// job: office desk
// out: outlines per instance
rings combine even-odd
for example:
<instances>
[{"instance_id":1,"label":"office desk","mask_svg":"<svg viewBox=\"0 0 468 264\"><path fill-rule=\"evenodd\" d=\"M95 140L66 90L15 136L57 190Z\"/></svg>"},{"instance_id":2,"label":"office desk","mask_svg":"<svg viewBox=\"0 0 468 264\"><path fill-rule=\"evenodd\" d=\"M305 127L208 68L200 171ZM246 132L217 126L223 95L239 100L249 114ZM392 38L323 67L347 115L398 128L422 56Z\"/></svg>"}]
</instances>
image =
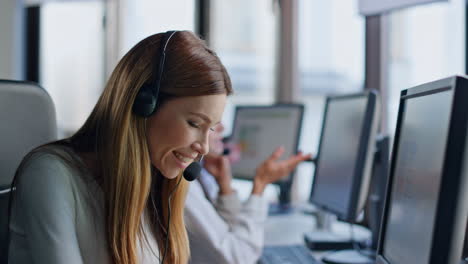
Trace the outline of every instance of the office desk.
<instances>
[{"instance_id":1,"label":"office desk","mask_svg":"<svg viewBox=\"0 0 468 264\"><path fill-rule=\"evenodd\" d=\"M303 235L308 232L316 231L316 221L314 216L304 214L300 212L296 212L291 214L270 216L268 217L265 228L265 246L293 245L304 244L304 240ZM350 225L344 222L334 221L331 225L331 229L334 234L341 237L348 238L350 237ZM371 232L362 226L353 226L355 239L363 240L370 237ZM319 258L327 252L312 252L313 256Z\"/></svg>"},{"instance_id":2,"label":"office desk","mask_svg":"<svg viewBox=\"0 0 468 264\"><path fill-rule=\"evenodd\" d=\"M296 213L281 215L269 216L266 223L265 230L265 245L268 246L285 245L300 244L304 244L304 240L303 237L304 233L314 231L316 224L315 218L311 215L306 215L298 212Z\"/></svg>"},{"instance_id":3,"label":"office desk","mask_svg":"<svg viewBox=\"0 0 468 264\"><path fill-rule=\"evenodd\" d=\"M265 230L265 242L267 246L279 245L304 244L303 235L308 232L316 231L316 221L314 216L304 214L300 212L294 212L296 213L281 215L269 216L266 223ZM350 237L350 225L347 223L338 221L334 221L331 226L331 229L333 233L341 237L348 238ZM369 238L371 234L369 230L363 227L355 225L354 227L354 233L355 239L361 240Z\"/></svg>"}]
</instances>

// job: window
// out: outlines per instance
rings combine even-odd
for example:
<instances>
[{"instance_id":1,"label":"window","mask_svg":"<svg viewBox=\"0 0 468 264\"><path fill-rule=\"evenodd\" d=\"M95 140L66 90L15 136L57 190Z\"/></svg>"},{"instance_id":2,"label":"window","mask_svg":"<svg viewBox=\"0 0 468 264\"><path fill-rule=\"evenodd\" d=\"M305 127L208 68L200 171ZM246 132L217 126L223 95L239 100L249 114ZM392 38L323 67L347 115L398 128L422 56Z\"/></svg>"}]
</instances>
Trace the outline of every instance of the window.
<instances>
[{"instance_id":1,"label":"window","mask_svg":"<svg viewBox=\"0 0 468 264\"><path fill-rule=\"evenodd\" d=\"M359 92L363 90L364 77L365 43L365 20L358 13L356 0L331 0L327 1L317 0L300 0L299 5L299 51L300 101L306 105L300 149L306 152L316 153L318 149L326 95ZM304 164L299 167L295 184L294 200L307 200L309 196L312 182L313 166Z\"/></svg>"},{"instance_id":2,"label":"window","mask_svg":"<svg viewBox=\"0 0 468 264\"><path fill-rule=\"evenodd\" d=\"M88 0L73 2L48 2L41 5L40 54L40 82L50 94L55 103L60 137L68 136L75 132L85 121L98 99L107 81L105 70L105 41L106 43L103 21L106 8L105 1L97 0ZM117 46L116 59L120 59L129 49L142 39L152 34L172 29L181 30L179 29L195 30L195 0L168 1L157 0L144 0L136 2L132 0L123 0L118 2L120 4L118 21L111 21L118 24L116 42L109 43L113 48ZM116 65L111 65L112 69Z\"/></svg>"},{"instance_id":3,"label":"window","mask_svg":"<svg viewBox=\"0 0 468 264\"><path fill-rule=\"evenodd\" d=\"M218 55L225 66L231 78L234 91L234 95L229 98L223 119L226 135L231 134L234 109L235 105L246 104L270 104L274 102L275 88L275 77L276 39L277 33L274 1L268 0L238 0L234 1L210 1L210 21L209 44ZM250 182L234 181L234 185L242 198L248 197L251 190ZM265 192L267 197L274 199L277 195L273 186L269 186Z\"/></svg>"},{"instance_id":4,"label":"window","mask_svg":"<svg viewBox=\"0 0 468 264\"><path fill-rule=\"evenodd\" d=\"M81 2L49 2L42 5L40 12L40 83L50 94L55 105L59 132L59 137L69 136L77 130L85 121L95 104L104 86L104 33L102 25L104 6L102 1L85 1Z\"/></svg>"},{"instance_id":5,"label":"window","mask_svg":"<svg viewBox=\"0 0 468 264\"><path fill-rule=\"evenodd\" d=\"M122 27L120 32L121 36L121 43L120 56L122 56L139 41L153 34L170 30L186 30L195 31L195 0L180 0L176 1L156 0L141 0L137 1L131 0L122 0L121 13L120 13L122 21L121 25Z\"/></svg>"},{"instance_id":6,"label":"window","mask_svg":"<svg viewBox=\"0 0 468 264\"><path fill-rule=\"evenodd\" d=\"M400 95L400 91L427 82L457 74L464 74L465 60L465 0L452 0L448 2L436 3L402 10L392 13L389 18L390 22L389 36L390 40L389 46L388 81L389 100L388 105L388 133L393 134L395 129Z\"/></svg>"},{"instance_id":7,"label":"window","mask_svg":"<svg viewBox=\"0 0 468 264\"><path fill-rule=\"evenodd\" d=\"M275 60L276 22L274 6L272 0L259 0L255 1L245 0L235 1L210 1L210 45L217 53L230 75L235 94L228 101L233 104L227 107L223 120L226 125L226 133L230 133L234 105L241 104L272 104L274 99L275 73Z\"/></svg>"}]
</instances>

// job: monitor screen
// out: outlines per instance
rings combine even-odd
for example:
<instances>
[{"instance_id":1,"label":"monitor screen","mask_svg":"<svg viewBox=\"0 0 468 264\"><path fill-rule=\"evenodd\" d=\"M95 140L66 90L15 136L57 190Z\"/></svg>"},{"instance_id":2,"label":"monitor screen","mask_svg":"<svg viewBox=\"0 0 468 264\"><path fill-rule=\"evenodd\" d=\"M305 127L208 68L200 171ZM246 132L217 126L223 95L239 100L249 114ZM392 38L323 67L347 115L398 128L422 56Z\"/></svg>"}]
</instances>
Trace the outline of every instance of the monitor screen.
<instances>
[{"instance_id":1,"label":"monitor screen","mask_svg":"<svg viewBox=\"0 0 468 264\"><path fill-rule=\"evenodd\" d=\"M240 159L232 164L232 171L234 178L251 179L255 176L255 170L259 164L269 157L277 147L283 146L286 150L280 159L284 159L297 152L299 135L302 123L303 105L274 105L272 106L240 106L236 108L233 130L230 140L233 143L238 145L240 149Z\"/></svg>"},{"instance_id":2,"label":"monitor screen","mask_svg":"<svg viewBox=\"0 0 468 264\"><path fill-rule=\"evenodd\" d=\"M333 212L347 213L350 201L354 176L357 162L361 138L368 100L368 96L364 95L334 99L328 101L319 149L319 153L311 198L311 202L325 207Z\"/></svg>"},{"instance_id":3,"label":"monitor screen","mask_svg":"<svg viewBox=\"0 0 468 264\"><path fill-rule=\"evenodd\" d=\"M429 263L437 204L449 126L452 101L452 91L446 91L419 97L405 99L400 124L400 133L394 158L393 182L390 197L385 235L383 242L383 256L392 264L425 264Z\"/></svg>"}]
</instances>

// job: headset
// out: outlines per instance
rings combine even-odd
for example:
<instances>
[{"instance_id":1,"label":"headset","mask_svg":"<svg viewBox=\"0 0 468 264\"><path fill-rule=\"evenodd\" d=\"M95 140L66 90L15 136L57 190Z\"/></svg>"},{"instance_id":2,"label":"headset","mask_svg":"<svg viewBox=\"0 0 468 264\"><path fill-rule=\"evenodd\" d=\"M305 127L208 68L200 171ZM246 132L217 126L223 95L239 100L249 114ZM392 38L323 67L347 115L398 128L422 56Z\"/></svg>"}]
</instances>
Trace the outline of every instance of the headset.
<instances>
[{"instance_id":1,"label":"headset","mask_svg":"<svg viewBox=\"0 0 468 264\"><path fill-rule=\"evenodd\" d=\"M162 37L160 42L159 53L159 63L155 64L156 69L153 71L156 72L156 77L150 82L143 85L139 90L135 99L132 109L134 114L141 117L147 118L155 113L161 84L161 81L164 69L166 52L167 47L171 39L178 31L166 31ZM199 160L192 163L186 168L183 174L184 178L188 181L193 181L199 176L201 169L200 163L204 156L201 156Z\"/></svg>"},{"instance_id":2,"label":"headset","mask_svg":"<svg viewBox=\"0 0 468 264\"><path fill-rule=\"evenodd\" d=\"M132 110L138 116L144 117L146 118L150 116L155 112L160 89L162 76L164 69L165 59L166 53L166 49L171 39L178 31L167 31L162 37L160 42L159 53L159 62L154 66L158 68L153 72L156 72L156 76L152 82L146 83L140 88L138 93L135 99Z\"/></svg>"},{"instance_id":3,"label":"headset","mask_svg":"<svg viewBox=\"0 0 468 264\"><path fill-rule=\"evenodd\" d=\"M167 31L161 38L159 50L159 63L155 64L156 69L152 72L156 72L156 77L150 82L146 83L139 89L132 108L134 114L141 117L147 118L155 113L160 89L162 76L163 74L167 47L171 39L178 31ZM184 170L183 177L188 181L193 181L199 176L201 169L200 163L203 156L201 156L200 160L192 163ZM169 196L168 215L168 223L165 242L165 246L162 258L160 256L160 263L164 263L167 253L170 229L171 207L171 199L181 180L180 178L175 188L171 192Z\"/></svg>"},{"instance_id":4,"label":"headset","mask_svg":"<svg viewBox=\"0 0 468 264\"><path fill-rule=\"evenodd\" d=\"M158 67L152 72L156 72L155 78L151 81L144 84L139 90L134 101L132 109L134 114L143 118L147 118L154 114L156 110L157 101L159 94L161 83L162 76L164 69L166 50L170 40L176 33L176 31L167 31L162 37L160 43L159 52L156 54L159 54L159 62L153 67ZM175 190L171 192L169 199L169 206L168 229L166 235L164 252L162 258L159 256L160 263L164 263L166 257L168 246L169 235L170 217L171 214L170 209L170 201L172 194Z\"/></svg>"}]
</instances>

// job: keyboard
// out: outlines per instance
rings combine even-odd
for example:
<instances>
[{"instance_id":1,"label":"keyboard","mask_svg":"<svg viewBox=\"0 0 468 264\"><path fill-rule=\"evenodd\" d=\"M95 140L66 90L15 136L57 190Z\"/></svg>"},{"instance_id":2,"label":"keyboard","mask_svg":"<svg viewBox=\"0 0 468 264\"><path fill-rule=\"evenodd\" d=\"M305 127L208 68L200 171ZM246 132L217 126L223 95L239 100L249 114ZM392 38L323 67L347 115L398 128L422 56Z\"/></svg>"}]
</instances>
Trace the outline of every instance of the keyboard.
<instances>
[{"instance_id":1,"label":"keyboard","mask_svg":"<svg viewBox=\"0 0 468 264\"><path fill-rule=\"evenodd\" d=\"M302 245L292 245L290 246L273 246L265 247L262 255L258 263L259 264L319 264L323 263L314 258L306 247Z\"/></svg>"}]
</instances>

